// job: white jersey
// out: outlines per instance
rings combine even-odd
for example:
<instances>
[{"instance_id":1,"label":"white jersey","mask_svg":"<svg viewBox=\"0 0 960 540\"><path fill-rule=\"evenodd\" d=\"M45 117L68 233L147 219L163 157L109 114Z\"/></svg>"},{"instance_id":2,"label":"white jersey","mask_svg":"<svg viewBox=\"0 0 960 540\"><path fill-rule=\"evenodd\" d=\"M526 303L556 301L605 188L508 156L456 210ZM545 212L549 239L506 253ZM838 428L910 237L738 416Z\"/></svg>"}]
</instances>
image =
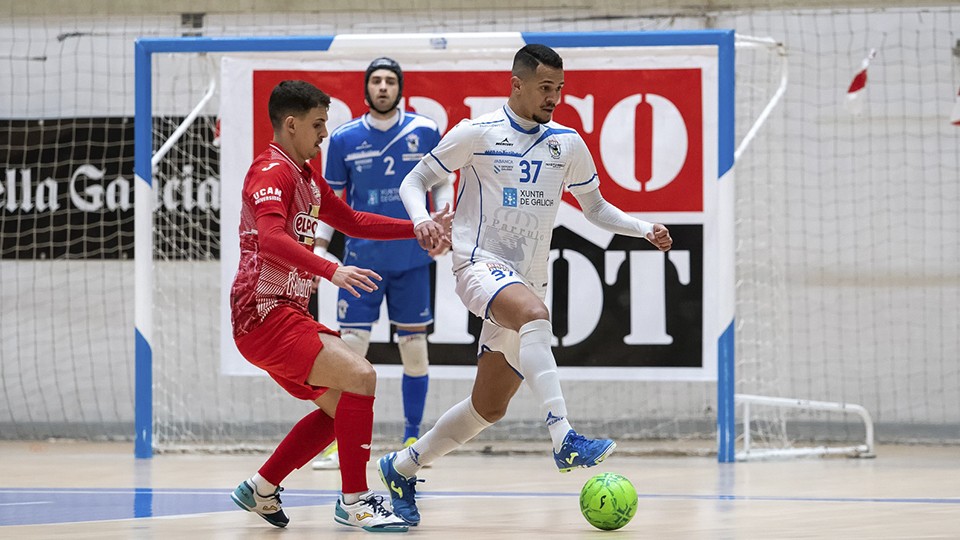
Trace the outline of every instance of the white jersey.
<instances>
[{"instance_id":1,"label":"white jersey","mask_svg":"<svg viewBox=\"0 0 960 540\"><path fill-rule=\"evenodd\" d=\"M480 260L492 260L502 262L536 288L546 287L550 245L557 212L564 188L576 194L598 189L599 185L595 164L584 141L576 130L551 122L525 130L502 109L471 120L464 120L449 132L423 161L439 176L460 169L460 185L453 227L453 271Z\"/></svg>"}]
</instances>

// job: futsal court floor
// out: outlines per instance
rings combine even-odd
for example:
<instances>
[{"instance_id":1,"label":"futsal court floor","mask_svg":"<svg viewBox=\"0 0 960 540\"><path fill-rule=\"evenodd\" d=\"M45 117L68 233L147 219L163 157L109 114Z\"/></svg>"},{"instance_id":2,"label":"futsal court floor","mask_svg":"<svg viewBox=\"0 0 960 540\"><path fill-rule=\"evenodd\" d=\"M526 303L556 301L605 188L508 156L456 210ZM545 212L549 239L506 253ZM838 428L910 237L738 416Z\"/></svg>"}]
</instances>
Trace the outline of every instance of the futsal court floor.
<instances>
[{"instance_id":1,"label":"futsal court floor","mask_svg":"<svg viewBox=\"0 0 960 540\"><path fill-rule=\"evenodd\" d=\"M547 448L516 454L501 453L496 443L474 443L465 452L453 453L422 473L418 494L422 523L404 536L395 533L389 538L550 540L555 539L894 539L935 538L960 539L960 447L880 446L876 459L814 458L718 465L714 457L652 457L625 442L601 467L564 474L557 473ZM134 460L131 443L0 442L0 539L102 539L353 539L384 537L334 523L333 510L339 487L339 472L302 469L288 476L282 498L290 523L286 529L274 529L257 515L239 510L228 496L238 483L252 474L266 457L262 455L159 455L150 460ZM579 514L578 495L582 484L596 472L615 472L631 479L639 495L638 513L624 529L608 532L593 529ZM373 465L385 449L375 447L368 473L369 486L385 494Z\"/></svg>"}]
</instances>

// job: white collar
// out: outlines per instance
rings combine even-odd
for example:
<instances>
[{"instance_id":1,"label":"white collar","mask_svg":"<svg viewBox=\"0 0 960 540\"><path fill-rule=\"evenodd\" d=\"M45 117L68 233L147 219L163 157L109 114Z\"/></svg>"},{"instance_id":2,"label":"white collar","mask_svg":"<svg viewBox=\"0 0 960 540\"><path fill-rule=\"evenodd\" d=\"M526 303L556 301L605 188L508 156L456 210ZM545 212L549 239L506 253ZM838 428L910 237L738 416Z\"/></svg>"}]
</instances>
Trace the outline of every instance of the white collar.
<instances>
[{"instance_id":1,"label":"white collar","mask_svg":"<svg viewBox=\"0 0 960 540\"><path fill-rule=\"evenodd\" d=\"M509 117L518 125L525 130L531 130L535 127L539 126L541 124L533 120L528 120L521 117L511 109L509 105L504 105L504 109Z\"/></svg>"},{"instance_id":2,"label":"white collar","mask_svg":"<svg viewBox=\"0 0 960 540\"><path fill-rule=\"evenodd\" d=\"M366 113L366 121L369 126L380 131L386 132L399 123L403 118L404 114L402 109L396 108L396 114L386 119L381 119L374 117L370 112Z\"/></svg>"}]
</instances>

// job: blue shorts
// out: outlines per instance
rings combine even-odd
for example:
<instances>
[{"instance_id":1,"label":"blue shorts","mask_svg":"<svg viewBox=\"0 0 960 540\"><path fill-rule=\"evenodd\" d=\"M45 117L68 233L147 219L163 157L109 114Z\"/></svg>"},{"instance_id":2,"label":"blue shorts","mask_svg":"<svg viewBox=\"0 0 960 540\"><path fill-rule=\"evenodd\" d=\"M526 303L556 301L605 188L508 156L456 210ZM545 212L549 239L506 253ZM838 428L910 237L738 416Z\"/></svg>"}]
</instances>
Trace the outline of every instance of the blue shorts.
<instances>
[{"instance_id":1,"label":"blue shorts","mask_svg":"<svg viewBox=\"0 0 960 540\"><path fill-rule=\"evenodd\" d=\"M433 322L431 306L430 283L430 266L426 265L403 271L380 273L382 281L376 282L379 288L371 293L360 291L360 298L356 298L344 289L340 289L337 306L337 318L341 327L361 327L370 326L379 320L381 303L386 294L388 316L391 323L400 326L424 326Z\"/></svg>"}]
</instances>

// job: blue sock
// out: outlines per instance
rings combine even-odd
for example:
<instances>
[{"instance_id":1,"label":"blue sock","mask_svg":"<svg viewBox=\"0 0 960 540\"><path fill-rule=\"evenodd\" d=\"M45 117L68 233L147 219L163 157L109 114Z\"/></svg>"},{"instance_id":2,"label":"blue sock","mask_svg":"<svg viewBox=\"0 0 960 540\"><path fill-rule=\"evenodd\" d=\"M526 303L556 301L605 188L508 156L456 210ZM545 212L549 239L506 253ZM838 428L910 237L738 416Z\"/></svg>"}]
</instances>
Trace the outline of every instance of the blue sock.
<instances>
[{"instance_id":1,"label":"blue sock","mask_svg":"<svg viewBox=\"0 0 960 540\"><path fill-rule=\"evenodd\" d=\"M419 437L419 430L422 419L426 396L428 387L429 375L414 377L404 374L402 377L402 393L405 419L406 419L404 435L403 437L404 441L411 437Z\"/></svg>"}]
</instances>

